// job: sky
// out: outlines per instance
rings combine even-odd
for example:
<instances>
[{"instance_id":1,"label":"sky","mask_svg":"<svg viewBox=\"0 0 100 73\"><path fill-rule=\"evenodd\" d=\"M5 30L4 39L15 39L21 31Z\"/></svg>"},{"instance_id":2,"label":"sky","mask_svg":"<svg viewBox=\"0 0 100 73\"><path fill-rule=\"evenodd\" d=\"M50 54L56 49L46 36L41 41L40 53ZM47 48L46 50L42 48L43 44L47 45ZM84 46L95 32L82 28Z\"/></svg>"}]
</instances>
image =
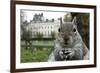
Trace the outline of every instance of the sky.
<instances>
[{"instance_id":1,"label":"sky","mask_svg":"<svg viewBox=\"0 0 100 73\"><path fill-rule=\"evenodd\" d=\"M28 22L33 19L34 14L44 13L43 14L44 18L49 19L55 18L53 19L57 20L60 16L61 17L63 18L65 14L66 16L67 12L58 12L54 11L56 12L52 11L38 11L26 10L21 10L23 11L24 19L25 20L29 21Z\"/></svg>"}]
</instances>

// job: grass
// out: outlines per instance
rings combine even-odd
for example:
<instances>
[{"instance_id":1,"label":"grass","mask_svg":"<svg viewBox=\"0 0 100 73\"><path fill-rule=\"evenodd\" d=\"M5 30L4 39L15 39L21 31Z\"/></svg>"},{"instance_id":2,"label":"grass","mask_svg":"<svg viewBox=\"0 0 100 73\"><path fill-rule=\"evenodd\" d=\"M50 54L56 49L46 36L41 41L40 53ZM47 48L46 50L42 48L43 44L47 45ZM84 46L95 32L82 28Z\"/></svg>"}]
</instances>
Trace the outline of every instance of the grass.
<instances>
[{"instance_id":1,"label":"grass","mask_svg":"<svg viewBox=\"0 0 100 73\"><path fill-rule=\"evenodd\" d=\"M47 48L46 50L32 50L28 49L26 50L25 48L21 48L21 61L22 63L33 62L44 62L48 61L49 56L52 50L51 48Z\"/></svg>"},{"instance_id":2,"label":"grass","mask_svg":"<svg viewBox=\"0 0 100 73\"><path fill-rule=\"evenodd\" d=\"M48 46L53 46L54 44L54 42L52 41L35 41L31 44L36 45L41 45L39 46L43 45Z\"/></svg>"},{"instance_id":3,"label":"grass","mask_svg":"<svg viewBox=\"0 0 100 73\"><path fill-rule=\"evenodd\" d=\"M21 61L22 63L33 62L44 62L48 61L49 56L52 50L53 50L54 42L53 40L33 40L31 41L32 43L33 48L31 48L25 49L25 42L23 41L21 41ZM37 48L35 51L34 48ZM47 48L45 49L42 48Z\"/></svg>"}]
</instances>

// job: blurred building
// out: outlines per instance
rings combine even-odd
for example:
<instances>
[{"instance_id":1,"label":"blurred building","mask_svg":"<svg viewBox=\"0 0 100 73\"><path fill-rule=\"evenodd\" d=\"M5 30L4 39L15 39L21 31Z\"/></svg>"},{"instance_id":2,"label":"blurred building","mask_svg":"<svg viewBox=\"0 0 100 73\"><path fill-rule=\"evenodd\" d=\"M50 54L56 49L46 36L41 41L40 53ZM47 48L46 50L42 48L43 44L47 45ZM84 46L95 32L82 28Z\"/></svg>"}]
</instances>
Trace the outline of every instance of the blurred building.
<instances>
[{"instance_id":1,"label":"blurred building","mask_svg":"<svg viewBox=\"0 0 100 73\"><path fill-rule=\"evenodd\" d=\"M31 33L32 37L33 38L38 36L36 35L42 35L42 37L47 38L52 37L52 34L56 34L58 31L59 26L60 28L60 20L56 20L52 19L51 20L42 18L40 19L36 18L38 19L34 18L32 18L34 19L30 21L27 27L27 30L30 30L32 34Z\"/></svg>"}]
</instances>

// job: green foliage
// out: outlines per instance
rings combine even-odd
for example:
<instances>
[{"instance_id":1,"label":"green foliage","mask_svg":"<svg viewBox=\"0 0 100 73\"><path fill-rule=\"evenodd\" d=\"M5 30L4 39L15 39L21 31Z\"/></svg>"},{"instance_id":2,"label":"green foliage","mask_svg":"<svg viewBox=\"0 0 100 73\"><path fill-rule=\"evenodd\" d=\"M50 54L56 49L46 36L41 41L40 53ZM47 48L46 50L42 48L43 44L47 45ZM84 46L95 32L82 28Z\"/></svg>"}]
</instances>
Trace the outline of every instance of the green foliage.
<instances>
[{"instance_id":1,"label":"green foliage","mask_svg":"<svg viewBox=\"0 0 100 73\"><path fill-rule=\"evenodd\" d=\"M27 50L28 48L27 44L30 44L30 48L32 46L30 41L31 37L31 31L27 30L26 29L28 25L28 22L27 21L23 22L23 24L21 24L21 39L25 41L25 45Z\"/></svg>"},{"instance_id":2,"label":"green foliage","mask_svg":"<svg viewBox=\"0 0 100 73\"><path fill-rule=\"evenodd\" d=\"M26 40L30 40L31 36L31 32L29 31L24 31L21 36L22 39L28 41Z\"/></svg>"},{"instance_id":3,"label":"green foliage","mask_svg":"<svg viewBox=\"0 0 100 73\"><path fill-rule=\"evenodd\" d=\"M31 31L27 30L26 29L28 25L28 22L26 21L22 23L21 26L21 39L28 40L31 38Z\"/></svg>"},{"instance_id":4,"label":"green foliage","mask_svg":"<svg viewBox=\"0 0 100 73\"><path fill-rule=\"evenodd\" d=\"M64 22L71 22L72 18L70 13L67 13L64 17L63 21L64 19Z\"/></svg>"}]
</instances>

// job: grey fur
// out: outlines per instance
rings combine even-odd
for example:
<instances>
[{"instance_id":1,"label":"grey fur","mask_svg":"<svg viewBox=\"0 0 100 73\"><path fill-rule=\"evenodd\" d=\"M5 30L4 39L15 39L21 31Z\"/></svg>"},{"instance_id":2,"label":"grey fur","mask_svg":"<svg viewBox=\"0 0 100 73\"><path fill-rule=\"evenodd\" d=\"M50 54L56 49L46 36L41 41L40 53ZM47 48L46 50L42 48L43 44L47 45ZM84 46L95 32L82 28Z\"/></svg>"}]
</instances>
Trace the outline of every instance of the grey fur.
<instances>
[{"instance_id":1,"label":"grey fur","mask_svg":"<svg viewBox=\"0 0 100 73\"><path fill-rule=\"evenodd\" d=\"M50 56L49 57L48 61L62 61L67 60L65 61L70 60L80 60L89 59L89 50L88 49L82 40L82 39L77 29L77 26L73 23L75 22L66 22L68 23L63 23L60 28L60 31L57 35L56 39L54 43L55 43L54 46L54 50Z\"/></svg>"}]
</instances>

